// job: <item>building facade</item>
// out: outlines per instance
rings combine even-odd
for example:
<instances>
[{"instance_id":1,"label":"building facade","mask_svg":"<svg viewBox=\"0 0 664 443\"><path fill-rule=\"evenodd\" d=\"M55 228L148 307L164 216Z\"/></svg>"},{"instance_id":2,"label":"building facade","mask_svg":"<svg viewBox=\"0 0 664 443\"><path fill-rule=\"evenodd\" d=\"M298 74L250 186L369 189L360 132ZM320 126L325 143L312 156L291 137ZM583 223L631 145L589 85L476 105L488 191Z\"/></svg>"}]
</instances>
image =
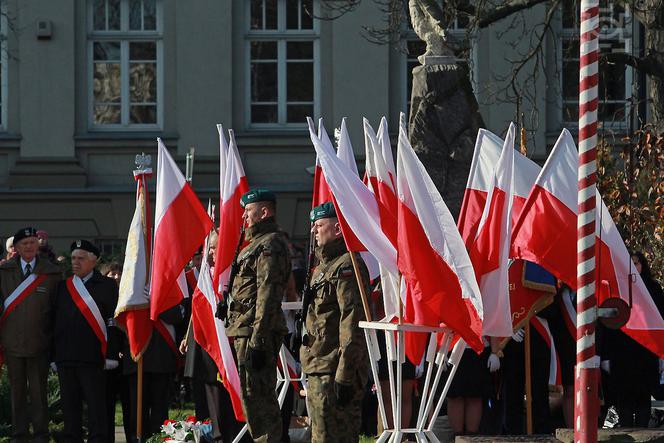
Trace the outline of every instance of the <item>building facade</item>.
<instances>
[{"instance_id":1,"label":"building facade","mask_svg":"<svg viewBox=\"0 0 664 443\"><path fill-rule=\"evenodd\" d=\"M161 137L184 171L184 155L195 146L193 185L202 200L218 199L218 139L216 123L234 130L250 186L266 186L279 193L279 223L296 239L307 239L312 177L307 170L315 161L304 118L308 116L323 117L330 134L346 116L359 165L363 164L362 116L377 124L381 116L387 115L393 133L400 113L408 108L410 74L422 45L412 31L404 29L402 42L391 45L374 45L361 36L364 27L382 27L384 18L375 2L361 2L355 11L333 21L314 19L324 14L317 0L6 0L2 1L0 91L0 239L8 236L27 224L48 231L55 249L64 251L73 237L94 239L106 254L121 254L134 206L134 156L142 152L152 154L156 171L156 137ZM574 129L577 98L578 60L573 7L556 12L530 94L532 101L523 101L520 109L526 112L531 156L543 160L563 125ZM496 97L506 80L500 76L512 68L507 59L528 47L513 20L504 20L469 38L467 62L487 128L500 135L517 114L515 101ZM630 69L609 67L600 87L600 115L605 127L619 132L629 130L631 97L640 90ZM602 2L607 20L601 45L609 51L638 51L638 30L627 12ZM520 14L524 23L542 23L547 9L539 6ZM451 38L466 39L463 20L456 20L450 32ZM522 44L507 44L508 36Z\"/></svg>"}]
</instances>

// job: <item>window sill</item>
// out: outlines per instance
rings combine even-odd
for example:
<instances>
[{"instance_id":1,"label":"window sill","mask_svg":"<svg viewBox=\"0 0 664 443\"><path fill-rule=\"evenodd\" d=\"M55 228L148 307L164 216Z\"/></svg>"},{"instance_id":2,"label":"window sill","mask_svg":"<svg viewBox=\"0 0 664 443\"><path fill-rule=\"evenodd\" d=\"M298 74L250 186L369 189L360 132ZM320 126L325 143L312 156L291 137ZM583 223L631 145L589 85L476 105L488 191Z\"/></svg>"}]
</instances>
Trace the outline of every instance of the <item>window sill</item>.
<instances>
[{"instance_id":1,"label":"window sill","mask_svg":"<svg viewBox=\"0 0 664 443\"><path fill-rule=\"evenodd\" d=\"M108 132L91 132L74 135L75 144L77 148L93 148L102 147L125 148L133 150L144 147L156 149L156 138L160 137L167 146L176 144L180 134L174 133L167 133L159 131L133 132L124 132L110 131Z\"/></svg>"}]
</instances>

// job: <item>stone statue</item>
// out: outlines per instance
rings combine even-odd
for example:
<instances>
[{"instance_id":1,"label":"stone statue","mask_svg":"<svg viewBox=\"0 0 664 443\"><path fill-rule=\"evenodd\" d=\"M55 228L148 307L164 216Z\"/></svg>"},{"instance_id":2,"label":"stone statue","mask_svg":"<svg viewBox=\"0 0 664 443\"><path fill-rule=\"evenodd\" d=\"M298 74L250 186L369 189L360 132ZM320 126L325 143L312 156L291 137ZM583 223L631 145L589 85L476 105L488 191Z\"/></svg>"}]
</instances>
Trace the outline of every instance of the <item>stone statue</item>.
<instances>
[{"instance_id":1,"label":"stone statue","mask_svg":"<svg viewBox=\"0 0 664 443\"><path fill-rule=\"evenodd\" d=\"M409 128L410 141L454 217L458 216L472 159L475 141L478 129L484 126L473 91L468 70L458 63L446 37L445 26L452 20L445 15L438 1L432 0L409 0L410 15L414 30L421 39L427 43L426 53L418 58L423 65L414 68Z\"/></svg>"},{"instance_id":2,"label":"stone statue","mask_svg":"<svg viewBox=\"0 0 664 443\"><path fill-rule=\"evenodd\" d=\"M435 0L409 0L409 11L413 28L419 38L427 44L426 53L418 57L419 61L423 64L434 64L449 63L454 61L454 54L448 45L445 30L445 16L441 7Z\"/></svg>"}]
</instances>

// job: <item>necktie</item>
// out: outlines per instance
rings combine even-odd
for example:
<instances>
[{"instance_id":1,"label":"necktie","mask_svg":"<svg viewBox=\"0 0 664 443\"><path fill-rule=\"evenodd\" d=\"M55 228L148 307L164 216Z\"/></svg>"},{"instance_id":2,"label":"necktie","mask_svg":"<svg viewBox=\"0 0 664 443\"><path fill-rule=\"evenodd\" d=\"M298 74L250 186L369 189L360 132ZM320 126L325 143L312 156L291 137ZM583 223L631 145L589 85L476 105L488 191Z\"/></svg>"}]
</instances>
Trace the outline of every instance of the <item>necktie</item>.
<instances>
[{"instance_id":1,"label":"necktie","mask_svg":"<svg viewBox=\"0 0 664 443\"><path fill-rule=\"evenodd\" d=\"M28 262L28 264L26 264L24 275L24 278L27 278L31 273L31 266Z\"/></svg>"}]
</instances>

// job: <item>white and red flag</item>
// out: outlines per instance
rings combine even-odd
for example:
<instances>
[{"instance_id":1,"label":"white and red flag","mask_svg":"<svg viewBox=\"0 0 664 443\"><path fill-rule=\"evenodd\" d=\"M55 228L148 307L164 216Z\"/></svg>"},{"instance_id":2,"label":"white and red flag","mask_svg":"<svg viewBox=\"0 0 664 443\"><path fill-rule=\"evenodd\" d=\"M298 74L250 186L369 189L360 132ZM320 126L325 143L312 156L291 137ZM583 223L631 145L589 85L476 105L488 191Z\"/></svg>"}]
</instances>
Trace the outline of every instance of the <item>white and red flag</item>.
<instances>
[{"instance_id":1,"label":"white and red flag","mask_svg":"<svg viewBox=\"0 0 664 443\"><path fill-rule=\"evenodd\" d=\"M135 171L134 175L137 182L136 207L129 229L123 267L123 276L120 282L118 301L115 312L116 322L126 332L129 342L131 357L136 361L142 356L149 342L153 329L150 317L150 309L148 293L148 285L150 253L150 231L148 203L149 202L146 177L151 174L151 169Z\"/></svg>"},{"instance_id":2,"label":"white and red flag","mask_svg":"<svg viewBox=\"0 0 664 443\"><path fill-rule=\"evenodd\" d=\"M332 195L328 184L323 173L323 171L317 155L316 160L314 176L314 187L312 197L312 208L332 200ZM318 134L319 140L327 146L333 149L333 146L324 127L322 118L319 119ZM309 121L310 131L314 121Z\"/></svg>"},{"instance_id":3,"label":"white and red flag","mask_svg":"<svg viewBox=\"0 0 664 443\"><path fill-rule=\"evenodd\" d=\"M573 139L567 130L563 130L540 174L513 230L512 253L515 257L529 260L539 264L555 275L573 289L577 289L576 262L569 257L576 257L577 225L577 181L578 155ZM596 248L598 279L597 292L599 304L609 296L620 297L629 303L631 257L601 197L597 193ZM633 274L632 291L632 306L630 318L622 330L657 355L664 358L664 322L639 274Z\"/></svg>"},{"instance_id":4,"label":"white and red flag","mask_svg":"<svg viewBox=\"0 0 664 443\"><path fill-rule=\"evenodd\" d=\"M224 322L215 316L217 304L217 297L214 289L209 262L204 258L200 269L198 283L192 298L192 324L195 340L210 356L216 365L224 385L229 393L236 420L245 421L241 401L241 388L238 372L229 340L225 332ZM204 250L204 257L208 255L209 251L209 235Z\"/></svg>"},{"instance_id":5,"label":"white and red flag","mask_svg":"<svg viewBox=\"0 0 664 443\"><path fill-rule=\"evenodd\" d=\"M481 296L470 258L452 216L430 177L409 143L405 128L400 126L397 156L398 223L398 266L406 282L408 289L405 312L407 321L416 324L432 326L446 325L460 335L469 346L479 353L484 347L482 341L482 324L483 312ZM419 337L413 333L415 342L409 345L407 336L406 352L412 362L419 362L423 353L426 336Z\"/></svg>"},{"instance_id":6,"label":"white and red flag","mask_svg":"<svg viewBox=\"0 0 664 443\"><path fill-rule=\"evenodd\" d=\"M335 202L347 225L360 244L360 249L353 249L349 247L349 250L359 252L365 250L371 253L382 267L397 282L398 276L396 245L396 229L392 237L388 237L381 227L381 213L380 204L369 189L364 184L356 173L352 170L336 155L332 146L321 141L314 129L313 122L309 119L310 136L326 179L332 193L335 197ZM397 306L395 302L390 306ZM392 225L397 226L394 220Z\"/></svg>"},{"instance_id":7,"label":"white and red flag","mask_svg":"<svg viewBox=\"0 0 664 443\"><path fill-rule=\"evenodd\" d=\"M503 140L491 132L481 128L478 133L467 184L458 221L458 226L467 248L470 249L475 239L478 227L486 201L490 185L494 176L494 170L502 151ZM541 169L537 164L520 153L515 151L514 166L514 195L512 213L512 226L516 220L530 192Z\"/></svg>"},{"instance_id":8,"label":"white and red flag","mask_svg":"<svg viewBox=\"0 0 664 443\"><path fill-rule=\"evenodd\" d=\"M240 236L240 232L243 222L242 218L243 210L240 203L240 199L243 194L249 191L249 186L239 154L233 130L229 130L230 144L227 149L226 156L225 174L220 187L220 221L218 241L216 252L213 284L217 294L221 294L227 282L234 255Z\"/></svg>"},{"instance_id":9,"label":"white and red flag","mask_svg":"<svg viewBox=\"0 0 664 443\"><path fill-rule=\"evenodd\" d=\"M154 321L164 311L178 304L186 291L186 281L184 277L183 269L214 225L198 198L177 167L162 141L158 137L158 155L156 195L154 246L152 260L150 295L150 316ZM179 279L184 283L184 292L180 286Z\"/></svg>"},{"instance_id":10,"label":"white and red flag","mask_svg":"<svg viewBox=\"0 0 664 443\"><path fill-rule=\"evenodd\" d=\"M388 129L387 119L383 116L381 119L378 130L377 137L381 147L381 154L384 161L385 168L391 184L391 187L395 192L396 188L396 171ZM402 114L405 122L405 113L400 113Z\"/></svg>"},{"instance_id":11,"label":"white and red flag","mask_svg":"<svg viewBox=\"0 0 664 443\"><path fill-rule=\"evenodd\" d=\"M484 315L482 327L484 336L507 337L512 336L512 325L509 294L509 255L514 187L514 142L516 126L511 123L489 187L486 203L479 223L475 240L469 252L481 293Z\"/></svg>"}]
</instances>

